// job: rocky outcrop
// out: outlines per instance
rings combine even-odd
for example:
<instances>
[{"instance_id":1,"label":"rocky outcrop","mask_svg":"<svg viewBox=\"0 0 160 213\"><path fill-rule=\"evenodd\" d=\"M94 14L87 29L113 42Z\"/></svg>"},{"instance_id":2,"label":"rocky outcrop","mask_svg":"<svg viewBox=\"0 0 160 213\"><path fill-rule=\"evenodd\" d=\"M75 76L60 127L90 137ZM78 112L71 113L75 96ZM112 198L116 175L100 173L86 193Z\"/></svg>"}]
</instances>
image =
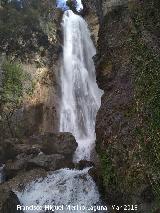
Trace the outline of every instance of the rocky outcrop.
<instances>
[{"instance_id":1,"label":"rocky outcrop","mask_svg":"<svg viewBox=\"0 0 160 213\"><path fill-rule=\"evenodd\" d=\"M158 186L159 179L156 171L159 166L158 160L154 154L154 148L158 154L158 145L159 137L157 134L158 126L156 122L152 116L155 115L154 106L159 111L159 104L151 99L155 96L159 83L154 77L151 82L148 72L153 73L150 75L154 76L154 69L156 69L154 64L159 64L157 57L160 53L158 49L159 47L159 34L155 23L159 24L158 5L158 1L151 2L144 0L142 1L97 1L97 11L100 22L100 27L98 43L98 53L95 59L97 74L97 79L99 87L104 90L104 94L102 98L102 104L97 116L96 129L97 138L96 142L97 150L99 154L101 167L101 173L103 177L104 193L109 204L118 204L131 203L139 205L139 212L149 213L157 207L154 194L159 191ZM148 199L143 197L144 193L152 196ZM156 168L152 161L157 161ZM152 101L152 110L149 105ZM157 135L156 140L152 134ZM157 74L159 77L159 70ZM145 81L151 85L146 84ZM148 92L146 95L146 88ZM155 38L153 43L153 37ZM155 88L153 85L157 85Z\"/></svg>"},{"instance_id":2,"label":"rocky outcrop","mask_svg":"<svg viewBox=\"0 0 160 213\"><path fill-rule=\"evenodd\" d=\"M107 13L111 11L115 8L119 6L127 5L127 4L131 2L135 2L139 3L138 2L137 0L97 0L99 1L95 1L96 9L97 9L97 13L100 18L100 20L103 20L103 18Z\"/></svg>"},{"instance_id":3,"label":"rocky outcrop","mask_svg":"<svg viewBox=\"0 0 160 213\"><path fill-rule=\"evenodd\" d=\"M17 196L16 196L14 192L8 189L9 190L1 188L0 189L0 212L3 213L23 213L23 211L17 210L17 205L20 205L20 203Z\"/></svg>"},{"instance_id":4,"label":"rocky outcrop","mask_svg":"<svg viewBox=\"0 0 160 213\"><path fill-rule=\"evenodd\" d=\"M63 155L59 154L46 155L42 153L39 154L39 155L33 158L28 161L26 167L27 169L36 168L42 168L48 170L54 171L59 169L67 167L68 168L74 167L74 163L73 165L69 160L67 161Z\"/></svg>"},{"instance_id":5,"label":"rocky outcrop","mask_svg":"<svg viewBox=\"0 0 160 213\"><path fill-rule=\"evenodd\" d=\"M55 65L51 68L49 68L45 67L36 69L34 78L35 84L33 94L24 101L24 106L20 113L18 112L14 118L16 121L16 119L20 119L21 123L21 127L19 124L19 128L22 135L29 136L40 133L42 134L46 132L54 132L57 130L58 126L57 124L58 116L56 109L58 105L58 95L56 89L57 85L56 80L56 73L58 73L58 61L55 60Z\"/></svg>"},{"instance_id":6,"label":"rocky outcrop","mask_svg":"<svg viewBox=\"0 0 160 213\"><path fill-rule=\"evenodd\" d=\"M45 170L40 168L34 168L36 169L32 169L29 171L22 171L15 177L7 181L1 185L0 184L0 189L4 190L2 191L7 191L8 189L13 191L15 192L19 191L23 191L24 189L27 185L28 184L34 181L37 181L38 179L46 177L48 173L49 172Z\"/></svg>"},{"instance_id":7,"label":"rocky outcrop","mask_svg":"<svg viewBox=\"0 0 160 213\"><path fill-rule=\"evenodd\" d=\"M77 147L77 144L73 136L69 133L60 133L58 134L50 134L40 135L28 138L21 139L21 141L14 139L7 139L7 141L4 141L5 146L2 145L1 148L3 155L3 161L5 164L4 170L5 178L6 182L0 185L0 212L6 213L23 212L21 211L17 211L17 205L20 205L19 201L17 197L14 192L21 191L30 183L34 181L36 182L40 178L45 178L49 173L62 168L69 168L73 169L74 165L72 162L73 155ZM14 154L10 155L10 153L12 150ZM8 146L8 152L6 150Z\"/></svg>"},{"instance_id":8,"label":"rocky outcrop","mask_svg":"<svg viewBox=\"0 0 160 213\"><path fill-rule=\"evenodd\" d=\"M18 155L19 154L23 153L28 154L36 154L40 152L41 151L48 155L51 154L56 154L70 155L72 156L75 151L77 147L77 144L74 137L71 133L47 133L43 135L32 136L28 138L21 139L19 145L15 145Z\"/></svg>"},{"instance_id":9,"label":"rocky outcrop","mask_svg":"<svg viewBox=\"0 0 160 213\"><path fill-rule=\"evenodd\" d=\"M4 162L8 160L13 160L18 156L20 157L21 154L31 155L32 154L38 154L40 151L41 146L38 144L31 144L28 140L27 143L25 139L23 139L19 140L15 138L10 138L12 139L7 139L3 141L0 145L1 155L1 162Z\"/></svg>"},{"instance_id":10,"label":"rocky outcrop","mask_svg":"<svg viewBox=\"0 0 160 213\"><path fill-rule=\"evenodd\" d=\"M53 171L58 169L67 167L72 169L74 166L72 162L73 155L77 147L77 144L73 136L69 133L59 133L57 134L50 134L40 135L28 138L21 139L21 141L14 139L6 139L1 146L1 162L5 163L4 171L6 180L10 179L16 176L21 172L29 171L35 168L42 168L48 171L50 170Z\"/></svg>"},{"instance_id":11,"label":"rocky outcrop","mask_svg":"<svg viewBox=\"0 0 160 213\"><path fill-rule=\"evenodd\" d=\"M48 174L45 170L41 169L35 169L25 172L24 171L20 173L19 174L19 175L8 181L3 184L0 185L0 212L3 213L13 213L20 212L22 213L24 211L17 210L17 205L22 205L19 200L16 194L18 191L20 192L24 190L27 185L33 181L35 181L35 183L38 179L46 177Z\"/></svg>"},{"instance_id":12,"label":"rocky outcrop","mask_svg":"<svg viewBox=\"0 0 160 213\"><path fill-rule=\"evenodd\" d=\"M54 153L62 154L69 157L69 158L72 157L72 156L76 149L78 145L77 144L74 137L73 137L71 133L58 133L56 134L50 134L42 136L42 142L43 140L42 147L42 151L46 154L56 154Z\"/></svg>"},{"instance_id":13,"label":"rocky outcrop","mask_svg":"<svg viewBox=\"0 0 160 213\"><path fill-rule=\"evenodd\" d=\"M97 15L95 1L88 0L90 1L83 0L82 2L84 6L84 15L83 13L84 18L88 24L91 34L91 37L96 47L98 38L99 26L99 20Z\"/></svg>"}]
</instances>

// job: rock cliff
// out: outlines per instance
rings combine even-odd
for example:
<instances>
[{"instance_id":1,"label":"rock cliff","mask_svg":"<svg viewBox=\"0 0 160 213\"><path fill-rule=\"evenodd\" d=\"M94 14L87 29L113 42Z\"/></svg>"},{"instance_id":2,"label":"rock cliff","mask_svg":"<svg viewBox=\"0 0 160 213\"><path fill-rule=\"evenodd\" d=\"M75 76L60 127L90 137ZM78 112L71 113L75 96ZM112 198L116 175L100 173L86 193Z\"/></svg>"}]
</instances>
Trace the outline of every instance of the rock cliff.
<instances>
[{"instance_id":1,"label":"rock cliff","mask_svg":"<svg viewBox=\"0 0 160 213\"><path fill-rule=\"evenodd\" d=\"M97 138L96 142L101 164L101 170L103 178L104 192L107 202L111 204L119 204L130 203L138 205L138 212L154 212L159 206L158 196L159 188L159 174L158 170L160 163L158 156L159 154L159 142L160 140L158 132L159 127L159 113L160 109L158 101L159 97L158 93L160 84L159 77L159 59L160 55L159 46L159 37L160 35L158 27L160 23L160 19L159 12L160 8L159 2L155 0L151 1L146 0L138 1L95 1L96 8L100 23L100 27L97 48L98 46L98 50L95 61L97 70L97 80L100 88L104 90L104 94L102 98L102 104L97 116L96 129Z\"/></svg>"},{"instance_id":2,"label":"rock cliff","mask_svg":"<svg viewBox=\"0 0 160 213\"><path fill-rule=\"evenodd\" d=\"M9 113L5 111L1 114L2 119L0 123L2 129L5 129L5 136L3 131L3 137L16 137L29 136L35 134L41 134L47 132L55 132L58 126L57 117L58 112L56 110L58 104L57 81L59 63L58 60L61 50L60 41L60 22L62 13L56 7L55 3L51 1L46 1L48 2L41 1L37 4L32 1L27 1L23 8L17 8L17 4L15 5L9 3L0 7L0 26L1 30L0 37L0 63L2 79L1 92L2 90L1 99L1 110L7 108L8 102L11 105L12 115L7 117L3 115ZM10 66L9 72L13 71L16 66L21 67L21 71L23 71L24 75L30 76L29 84L25 77L23 80L23 89L29 88L30 92L20 97L18 101L22 103L13 106L14 101L3 97L6 89L7 98L9 93L13 92L8 89L13 86L9 82L7 89L2 85L6 85L5 79L6 67L3 65L7 62ZM10 127L8 127L8 123L10 123ZM21 102L20 98L23 99ZM17 93L22 91L17 91Z\"/></svg>"}]
</instances>

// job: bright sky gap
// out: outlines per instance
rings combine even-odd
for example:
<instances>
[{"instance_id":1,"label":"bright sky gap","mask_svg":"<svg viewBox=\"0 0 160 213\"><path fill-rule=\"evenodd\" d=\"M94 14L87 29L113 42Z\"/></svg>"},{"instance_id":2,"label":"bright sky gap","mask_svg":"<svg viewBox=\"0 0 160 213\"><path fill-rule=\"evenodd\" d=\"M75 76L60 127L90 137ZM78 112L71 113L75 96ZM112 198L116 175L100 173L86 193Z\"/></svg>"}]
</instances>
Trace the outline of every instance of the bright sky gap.
<instances>
[{"instance_id":1,"label":"bright sky gap","mask_svg":"<svg viewBox=\"0 0 160 213\"><path fill-rule=\"evenodd\" d=\"M57 0L57 7L63 9L64 10L68 10L69 9L66 4L67 0ZM79 11L83 9L83 6L81 0L72 0L74 1L76 5L77 11Z\"/></svg>"}]
</instances>

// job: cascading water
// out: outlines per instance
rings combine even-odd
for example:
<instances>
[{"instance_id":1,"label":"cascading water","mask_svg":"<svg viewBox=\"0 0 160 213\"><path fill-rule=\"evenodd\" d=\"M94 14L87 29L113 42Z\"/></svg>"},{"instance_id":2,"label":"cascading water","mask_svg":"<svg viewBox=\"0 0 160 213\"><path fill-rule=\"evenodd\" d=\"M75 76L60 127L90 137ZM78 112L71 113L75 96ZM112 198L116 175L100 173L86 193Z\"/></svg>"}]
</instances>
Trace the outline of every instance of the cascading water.
<instances>
[{"instance_id":1,"label":"cascading water","mask_svg":"<svg viewBox=\"0 0 160 213\"><path fill-rule=\"evenodd\" d=\"M44 179L39 179L38 181L30 183L25 189L25 191L21 193L17 192L18 197L21 203L25 206L31 206L31 205L44 207L43 209L35 212L44 213L47 209L50 204L53 208L54 212L73 213L73 212L78 213L101 212L106 212L104 211L99 211L99 209L103 210L104 208L100 203L99 194L95 184L91 178L88 173L89 168L82 170L76 170L62 169L55 172ZM28 213L33 211L27 210L23 211ZM52 212L51 208L48 212Z\"/></svg>"},{"instance_id":2,"label":"cascading water","mask_svg":"<svg viewBox=\"0 0 160 213\"><path fill-rule=\"evenodd\" d=\"M60 113L60 132L71 132L75 137L78 143L78 148L75 154L75 160L78 161L82 159L90 160L90 154L94 146L95 136L95 124L96 114L100 106L102 91L97 87L94 64L92 58L96 52L93 44L91 40L89 31L86 22L80 16L76 15L71 11L65 11L62 24L63 25L64 39L63 58L61 68L61 89L62 95ZM101 212L106 212L106 208L100 207L100 196L96 185L88 173L89 168L81 170L70 170L66 168L54 172L46 177L33 182L27 185L27 186L23 192L16 192L21 203L24 207L33 205L43 207L43 210L37 210L38 213L45 212L45 206L51 205L53 209L47 212L62 212L66 213L73 212L78 213ZM26 209L24 212L27 213L32 211Z\"/></svg>"},{"instance_id":3,"label":"cascading water","mask_svg":"<svg viewBox=\"0 0 160 213\"><path fill-rule=\"evenodd\" d=\"M68 10L64 13L63 20L64 43L63 52L63 57L61 69L61 85L62 99L60 113L60 132L71 132L75 137L78 144L78 148L75 154L74 160L78 161L82 159L90 160L90 153L94 147L95 139L95 125L96 115L101 103L102 91L98 87L96 83L96 77L94 63L92 57L96 54L96 50L90 37L90 33L87 25L83 18L74 14L72 11Z\"/></svg>"}]
</instances>

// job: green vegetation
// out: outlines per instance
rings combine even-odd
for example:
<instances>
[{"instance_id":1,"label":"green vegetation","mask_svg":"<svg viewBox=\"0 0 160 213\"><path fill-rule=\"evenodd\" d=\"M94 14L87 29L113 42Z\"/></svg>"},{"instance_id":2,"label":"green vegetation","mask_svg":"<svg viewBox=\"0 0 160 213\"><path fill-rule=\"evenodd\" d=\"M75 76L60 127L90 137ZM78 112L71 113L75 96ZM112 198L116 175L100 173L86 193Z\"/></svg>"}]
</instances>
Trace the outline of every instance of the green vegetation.
<instances>
[{"instance_id":1,"label":"green vegetation","mask_svg":"<svg viewBox=\"0 0 160 213\"><path fill-rule=\"evenodd\" d=\"M32 95L35 85L35 81L32 81L31 76L27 74L27 70L23 70L23 67L33 67L33 72L36 72L34 68L48 67L52 67L55 62L53 58L58 50L57 41L57 24L60 13L55 8L55 0L21 0L21 5L15 0L10 1L6 0L0 0L0 60L5 54L6 60L3 64L0 61L0 65L3 71L3 78L2 85L0 84L0 104L0 129L6 129L0 137L17 137L15 132L18 131L23 135L24 125L27 115L23 115L22 111L18 110L22 107L25 95ZM8 127L10 130L10 134L8 134Z\"/></svg>"},{"instance_id":2,"label":"green vegetation","mask_svg":"<svg viewBox=\"0 0 160 213\"><path fill-rule=\"evenodd\" d=\"M19 102L19 101L23 95L23 87L22 82L24 75L21 65L17 63L14 63L10 61L5 61L2 66L2 69L4 73L3 86L3 90L1 98L1 103L14 103Z\"/></svg>"},{"instance_id":3,"label":"green vegetation","mask_svg":"<svg viewBox=\"0 0 160 213\"><path fill-rule=\"evenodd\" d=\"M0 53L4 51L7 55L11 55L16 58L20 59L24 61L28 61L34 58L36 54L43 55L46 49L48 49L50 44L49 37L54 37L55 33L56 35L53 19L53 12L52 8L54 4L54 0L48 1L36 0L28 0L26 4L25 4L23 8L18 8L13 4L9 3L4 5L0 10ZM50 25L52 21L52 26Z\"/></svg>"},{"instance_id":4,"label":"green vegetation","mask_svg":"<svg viewBox=\"0 0 160 213\"><path fill-rule=\"evenodd\" d=\"M143 157L146 161L146 165L148 176L159 199L160 199L160 184L157 178L160 174L160 148L159 144L160 140L160 79L160 56L155 54L150 50L148 48L144 43L135 37L132 41L134 42L134 54L132 59L137 71L135 76L136 92L137 113L140 121L141 122L140 127L137 131L137 136L139 137L142 148L142 153L141 153Z\"/></svg>"},{"instance_id":5,"label":"green vegetation","mask_svg":"<svg viewBox=\"0 0 160 213\"><path fill-rule=\"evenodd\" d=\"M136 72L135 77L136 107L136 111L139 121L139 127L135 130L140 143L142 149L141 153L141 157L146 167L146 172L147 176L151 183L153 189L159 204L160 200L160 140L160 54L157 50L158 44L156 38L158 30L160 23L160 17L159 8L156 6L158 2L156 1L152 2L146 1L146 6L145 10L137 10L134 15L134 20L137 32L131 36L131 50L132 62L135 67ZM144 29L153 34L150 34L151 39L149 43L147 43L147 39L143 41L142 37L144 32Z\"/></svg>"},{"instance_id":6,"label":"green vegetation","mask_svg":"<svg viewBox=\"0 0 160 213\"><path fill-rule=\"evenodd\" d=\"M12 117L15 112L21 105L23 101L23 99L26 95L31 94L33 84L32 83L31 76L23 71L21 64L17 62L13 62L10 60L5 60L2 65L3 74L2 75L2 87L0 91L0 104L1 102L0 109L0 113L1 119L0 121L2 129L6 123L9 129L10 133L12 137L15 136L15 132L14 134L12 127Z\"/></svg>"},{"instance_id":7,"label":"green vegetation","mask_svg":"<svg viewBox=\"0 0 160 213\"><path fill-rule=\"evenodd\" d=\"M117 178L113 168L112 163L108 156L105 153L101 153L100 156L101 165L102 169L103 173L102 171L104 185L107 186L115 186L116 188L117 182Z\"/></svg>"}]
</instances>

